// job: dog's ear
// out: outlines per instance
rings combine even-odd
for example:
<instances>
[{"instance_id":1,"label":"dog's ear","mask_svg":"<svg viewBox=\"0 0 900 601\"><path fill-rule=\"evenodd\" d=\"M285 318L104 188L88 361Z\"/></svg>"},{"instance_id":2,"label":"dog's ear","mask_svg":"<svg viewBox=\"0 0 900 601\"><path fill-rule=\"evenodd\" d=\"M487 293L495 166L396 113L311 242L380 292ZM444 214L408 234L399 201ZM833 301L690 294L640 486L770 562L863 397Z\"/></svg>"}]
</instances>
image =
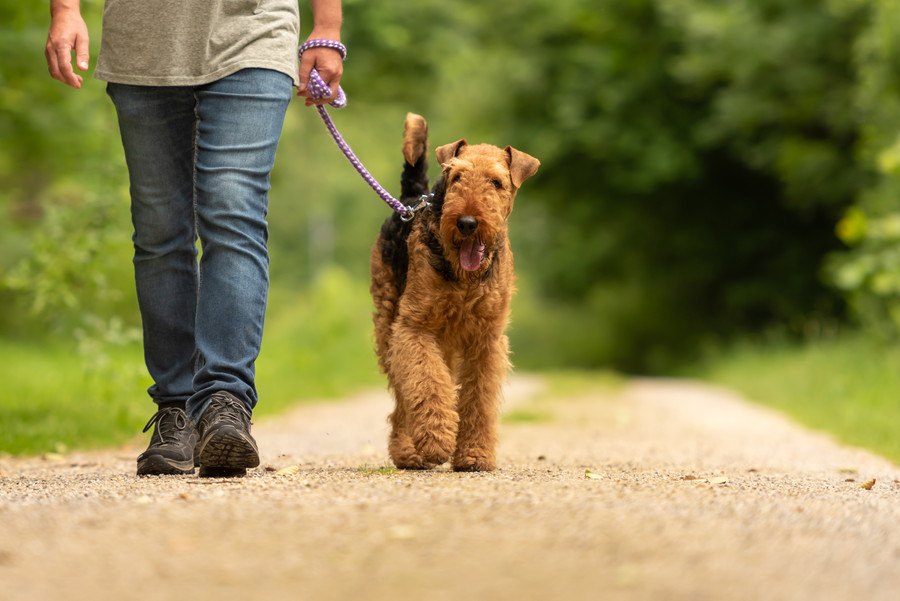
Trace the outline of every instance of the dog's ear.
<instances>
[{"instance_id":1,"label":"dog's ear","mask_svg":"<svg viewBox=\"0 0 900 601\"><path fill-rule=\"evenodd\" d=\"M464 147L467 143L465 139L460 139L455 142L438 147L435 150L439 164L443 165L458 155L462 147Z\"/></svg>"},{"instance_id":2,"label":"dog's ear","mask_svg":"<svg viewBox=\"0 0 900 601\"><path fill-rule=\"evenodd\" d=\"M536 173L540 165L540 161L529 155L508 145L505 149L509 159L509 169L512 182L515 188L519 188L524 181Z\"/></svg>"}]
</instances>

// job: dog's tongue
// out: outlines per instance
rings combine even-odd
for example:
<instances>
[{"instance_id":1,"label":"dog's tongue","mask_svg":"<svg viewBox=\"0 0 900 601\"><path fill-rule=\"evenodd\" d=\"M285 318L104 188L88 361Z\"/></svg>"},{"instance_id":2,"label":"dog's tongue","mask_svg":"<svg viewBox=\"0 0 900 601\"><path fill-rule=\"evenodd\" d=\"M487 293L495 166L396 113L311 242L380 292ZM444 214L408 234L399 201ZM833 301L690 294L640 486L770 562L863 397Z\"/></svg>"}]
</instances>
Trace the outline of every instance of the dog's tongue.
<instances>
[{"instance_id":1,"label":"dog's tongue","mask_svg":"<svg viewBox=\"0 0 900 601\"><path fill-rule=\"evenodd\" d=\"M460 262L463 269L467 271L474 271L478 269L484 257L485 245L474 239L470 239L462 242L459 254Z\"/></svg>"}]
</instances>

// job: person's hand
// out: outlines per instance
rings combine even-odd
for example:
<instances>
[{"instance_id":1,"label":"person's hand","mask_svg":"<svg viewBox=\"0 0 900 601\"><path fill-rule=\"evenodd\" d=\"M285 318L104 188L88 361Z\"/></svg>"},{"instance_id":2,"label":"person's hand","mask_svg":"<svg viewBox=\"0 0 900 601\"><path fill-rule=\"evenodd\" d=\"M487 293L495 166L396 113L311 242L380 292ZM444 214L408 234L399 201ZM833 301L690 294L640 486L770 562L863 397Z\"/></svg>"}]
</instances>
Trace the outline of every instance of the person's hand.
<instances>
[{"instance_id":1,"label":"person's hand","mask_svg":"<svg viewBox=\"0 0 900 601\"><path fill-rule=\"evenodd\" d=\"M51 23L45 50L45 54L49 72L53 78L76 89L80 89L83 82L82 76L77 74L73 71L71 54L74 48L77 67L82 71L87 70L89 65L89 39L87 27L78 10L74 9L67 9L54 12Z\"/></svg>"},{"instance_id":2,"label":"person's hand","mask_svg":"<svg viewBox=\"0 0 900 601\"><path fill-rule=\"evenodd\" d=\"M336 97L343 71L343 62L340 52L334 49L323 48L312 48L304 52L300 60L299 75L300 85L297 94L306 98L306 106L327 104ZM310 72L314 67L331 90L331 96L315 101L309 98L307 89ZM339 35L324 33L313 30L308 39L328 39L340 41Z\"/></svg>"}]
</instances>

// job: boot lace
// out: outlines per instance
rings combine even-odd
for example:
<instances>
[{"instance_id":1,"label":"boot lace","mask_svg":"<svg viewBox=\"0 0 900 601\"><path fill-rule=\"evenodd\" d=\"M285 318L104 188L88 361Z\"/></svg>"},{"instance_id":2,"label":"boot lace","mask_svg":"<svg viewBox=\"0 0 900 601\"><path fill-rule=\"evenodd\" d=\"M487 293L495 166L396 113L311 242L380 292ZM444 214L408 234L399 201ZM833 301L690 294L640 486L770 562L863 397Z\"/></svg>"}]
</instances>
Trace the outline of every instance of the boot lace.
<instances>
[{"instance_id":1,"label":"boot lace","mask_svg":"<svg viewBox=\"0 0 900 601\"><path fill-rule=\"evenodd\" d=\"M250 424L251 413L244 403L237 399L228 395L222 395L214 393L212 396L212 405L219 409L215 413L215 421L227 423L232 425L247 428Z\"/></svg>"},{"instance_id":2,"label":"boot lace","mask_svg":"<svg viewBox=\"0 0 900 601\"><path fill-rule=\"evenodd\" d=\"M156 424L156 432L160 439L161 443L172 442L178 442L179 438L179 432L185 429L188 424L186 415L183 410L176 407L169 407L160 409L152 416L141 432L145 433Z\"/></svg>"}]
</instances>

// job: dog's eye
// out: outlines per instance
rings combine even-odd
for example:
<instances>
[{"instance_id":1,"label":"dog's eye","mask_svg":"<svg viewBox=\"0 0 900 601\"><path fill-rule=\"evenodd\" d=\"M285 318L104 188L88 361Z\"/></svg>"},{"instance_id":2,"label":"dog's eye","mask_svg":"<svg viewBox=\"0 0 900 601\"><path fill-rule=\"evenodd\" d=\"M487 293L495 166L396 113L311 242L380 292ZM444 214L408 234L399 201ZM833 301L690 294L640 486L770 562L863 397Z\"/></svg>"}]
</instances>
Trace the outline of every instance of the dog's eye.
<instances>
[{"instance_id":1,"label":"dog's eye","mask_svg":"<svg viewBox=\"0 0 900 601\"><path fill-rule=\"evenodd\" d=\"M495 189L502 189L503 186L501 181L499 179L493 178L495 179L491 179L491 183Z\"/></svg>"},{"instance_id":2,"label":"dog's eye","mask_svg":"<svg viewBox=\"0 0 900 601\"><path fill-rule=\"evenodd\" d=\"M459 182L461 178L461 174L457 173L458 174L453 175L450 181L451 185L455 184Z\"/></svg>"}]
</instances>

